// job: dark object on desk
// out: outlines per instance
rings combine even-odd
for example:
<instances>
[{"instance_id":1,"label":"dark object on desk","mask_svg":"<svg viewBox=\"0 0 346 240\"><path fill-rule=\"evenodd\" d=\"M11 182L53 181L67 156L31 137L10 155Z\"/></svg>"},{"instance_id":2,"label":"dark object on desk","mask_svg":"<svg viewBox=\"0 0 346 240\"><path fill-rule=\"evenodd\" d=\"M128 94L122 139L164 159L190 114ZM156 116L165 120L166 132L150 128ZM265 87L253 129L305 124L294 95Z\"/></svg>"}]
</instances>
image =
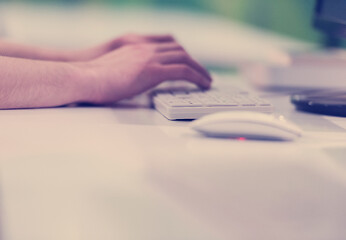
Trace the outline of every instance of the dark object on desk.
<instances>
[{"instance_id":1,"label":"dark object on desk","mask_svg":"<svg viewBox=\"0 0 346 240\"><path fill-rule=\"evenodd\" d=\"M341 47L341 38L346 38L346 0L317 0L314 17L314 24L313 22L315 28L320 30L325 33L326 37L325 43L326 47Z\"/></svg>"},{"instance_id":2,"label":"dark object on desk","mask_svg":"<svg viewBox=\"0 0 346 240\"><path fill-rule=\"evenodd\" d=\"M341 40L346 38L346 0L316 0L316 5L313 24L315 28L321 30L325 35L325 48L331 48L340 47L342 44ZM295 105L297 110L326 115L346 117L346 90L320 90L318 91L312 91L291 96L291 102Z\"/></svg>"},{"instance_id":3,"label":"dark object on desk","mask_svg":"<svg viewBox=\"0 0 346 240\"><path fill-rule=\"evenodd\" d=\"M321 90L319 91L311 92L304 94L299 94L291 96L291 102L295 105L297 110L303 111L320 114L335 116L346 117L346 91Z\"/></svg>"}]
</instances>

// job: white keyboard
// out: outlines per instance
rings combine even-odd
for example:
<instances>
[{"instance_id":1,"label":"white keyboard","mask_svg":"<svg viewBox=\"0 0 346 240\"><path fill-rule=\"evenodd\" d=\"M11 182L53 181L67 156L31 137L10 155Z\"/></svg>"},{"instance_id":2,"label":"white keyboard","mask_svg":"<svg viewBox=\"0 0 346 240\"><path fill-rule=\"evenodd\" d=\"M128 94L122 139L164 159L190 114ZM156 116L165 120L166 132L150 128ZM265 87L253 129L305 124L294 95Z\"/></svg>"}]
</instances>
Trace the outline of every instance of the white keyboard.
<instances>
[{"instance_id":1,"label":"white keyboard","mask_svg":"<svg viewBox=\"0 0 346 240\"><path fill-rule=\"evenodd\" d=\"M169 120L190 119L196 119L201 117L204 115L222 111L243 110L250 111L254 111L266 113L270 113L273 111L273 107L271 103L246 91L233 87L223 87L221 88L215 88L205 91L194 89L196 90L165 90L157 91L154 96L153 101L155 108L164 116Z\"/></svg>"}]
</instances>

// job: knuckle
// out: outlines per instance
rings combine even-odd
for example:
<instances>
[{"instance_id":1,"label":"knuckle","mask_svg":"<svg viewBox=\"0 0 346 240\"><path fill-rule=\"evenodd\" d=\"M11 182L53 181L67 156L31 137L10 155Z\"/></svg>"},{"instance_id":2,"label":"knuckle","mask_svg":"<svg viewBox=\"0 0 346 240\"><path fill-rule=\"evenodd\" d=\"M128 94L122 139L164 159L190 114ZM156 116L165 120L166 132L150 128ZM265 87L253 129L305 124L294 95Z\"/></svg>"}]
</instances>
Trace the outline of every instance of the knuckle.
<instances>
[{"instance_id":1,"label":"knuckle","mask_svg":"<svg viewBox=\"0 0 346 240\"><path fill-rule=\"evenodd\" d=\"M168 39L175 40L174 36L170 34L167 34L166 36Z\"/></svg>"},{"instance_id":2,"label":"knuckle","mask_svg":"<svg viewBox=\"0 0 346 240\"><path fill-rule=\"evenodd\" d=\"M129 43L129 39L127 35L122 37L119 39L119 40L122 45L127 45Z\"/></svg>"},{"instance_id":3,"label":"knuckle","mask_svg":"<svg viewBox=\"0 0 346 240\"><path fill-rule=\"evenodd\" d=\"M175 42L173 43L171 43L171 47L177 50L183 50L183 47L179 44Z\"/></svg>"},{"instance_id":4,"label":"knuckle","mask_svg":"<svg viewBox=\"0 0 346 240\"><path fill-rule=\"evenodd\" d=\"M181 47L181 45L175 42L174 43L170 43L171 46L176 48Z\"/></svg>"},{"instance_id":5,"label":"knuckle","mask_svg":"<svg viewBox=\"0 0 346 240\"><path fill-rule=\"evenodd\" d=\"M177 56L180 61L185 62L189 61L190 58L189 57L186 53L182 52L177 52Z\"/></svg>"},{"instance_id":6,"label":"knuckle","mask_svg":"<svg viewBox=\"0 0 346 240\"><path fill-rule=\"evenodd\" d=\"M191 58L187 53L183 52L181 52L182 56L183 59L186 60L190 60Z\"/></svg>"},{"instance_id":7,"label":"knuckle","mask_svg":"<svg viewBox=\"0 0 346 240\"><path fill-rule=\"evenodd\" d=\"M175 48L178 50L184 50L183 46L177 43L173 43L175 44Z\"/></svg>"},{"instance_id":8,"label":"knuckle","mask_svg":"<svg viewBox=\"0 0 346 240\"><path fill-rule=\"evenodd\" d=\"M121 46L125 45L125 41L126 41L124 36L120 37L120 38L115 40L116 43L117 41L120 45Z\"/></svg>"},{"instance_id":9,"label":"knuckle","mask_svg":"<svg viewBox=\"0 0 346 240\"><path fill-rule=\"evenodd\" d=\"M183 46L179 45L177 48L177 50L182 52L186 54L185 50Z\"/></svg>"},{"instance_id":10,"label":"knuckle","mask_svg":"<svg viewBox=\"0 0 346 240\"><path fill-rule=\"evenodd\" d=\"M184 77L192 78L191 77L193 76L193 72L191 68L187 66L182 66L181 68L181 72Z\"/></svg>"}]
</instances>

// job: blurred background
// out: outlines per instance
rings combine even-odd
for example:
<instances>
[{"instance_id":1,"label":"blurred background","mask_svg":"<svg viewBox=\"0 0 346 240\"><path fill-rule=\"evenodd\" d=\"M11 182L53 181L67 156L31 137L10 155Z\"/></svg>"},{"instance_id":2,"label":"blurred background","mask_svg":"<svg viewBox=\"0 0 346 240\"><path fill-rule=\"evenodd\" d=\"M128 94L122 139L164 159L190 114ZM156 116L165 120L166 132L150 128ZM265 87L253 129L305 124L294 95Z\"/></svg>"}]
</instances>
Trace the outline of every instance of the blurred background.
<instances>
[{"instance_id":1,"label":"blurred background","mask_svg":"<svg viewBox=\"0 0 346 240\"><path fill-rule=\"evenodd\" d=\"M322 36L311 27L311 21L315 0L226 0L2 0L3 2L14 3L56 4L63 5L88 5L93 4L103 6L105 5L111 7L124 6L154 8L169 8L182 9L195 12L200 12L216 14L227 18L239 20L261 28L272 30L278 33L311 42L318 42L322 41Z\"/></svg>"}]
</instances>

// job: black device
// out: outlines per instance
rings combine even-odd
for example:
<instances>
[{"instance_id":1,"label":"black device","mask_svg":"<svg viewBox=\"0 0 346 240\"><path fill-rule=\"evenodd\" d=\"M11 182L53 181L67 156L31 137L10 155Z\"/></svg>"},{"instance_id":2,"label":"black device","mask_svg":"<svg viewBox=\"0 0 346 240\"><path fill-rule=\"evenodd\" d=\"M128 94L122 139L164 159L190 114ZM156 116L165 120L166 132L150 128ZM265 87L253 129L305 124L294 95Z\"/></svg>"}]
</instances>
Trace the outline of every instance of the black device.
<instances>
[{"instance_id":1,"label":"black device","mask_svg":"<svg viewBox=\"0 0 346 240\"><path fill-rule=\"evenodd\" d=\"M314 19L314 26L326 35L326 41L325 45L328 47L336 47L339 45L342 38L346 38L346 0L317 0L316 5ZM291 102L295 105L297 110L321 114L346 117L346 89L341 90L319 90L306 92L303 94L298 94L291 96Z\"/></svg>"},{"instance_id":2,"label":"black device","mask_svg":"<svg viewBox=\"0 0 346 240\"><path fill-rule=\"evenodd\" d=\"M318 90L314 91L309 91L309 93L292 95L291 98L291 102L295 105L297 110L313 113L320 114L335 116L346 117L346 91L334 90Z\"/></svg>"},{"instance_id":3,"label":"black device","mask_svg":"<svg viewBox=\"0 0 346 240\"><path fill-rule=\"evenodd\" d=\"M346 0L317 0L314 17L314 27L322 31L329 36L346 38Z\"/></svg>"}]
</instances>

